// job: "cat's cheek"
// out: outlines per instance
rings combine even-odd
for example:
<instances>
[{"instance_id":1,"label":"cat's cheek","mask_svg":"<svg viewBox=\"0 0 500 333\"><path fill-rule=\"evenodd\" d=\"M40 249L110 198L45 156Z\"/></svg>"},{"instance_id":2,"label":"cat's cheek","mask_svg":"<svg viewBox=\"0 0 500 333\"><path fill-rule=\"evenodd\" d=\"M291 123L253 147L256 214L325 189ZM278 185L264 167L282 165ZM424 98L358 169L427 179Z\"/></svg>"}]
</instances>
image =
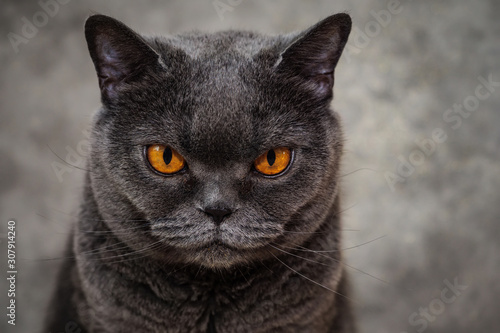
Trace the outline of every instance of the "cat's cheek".
<instances>
[{"instance_id":1,"label":"cat's cheek","mask_svg":"<svg viewBox=\"0 0 500 333\"><path fill-rule=\"evenodd\" d=\"M255 185L252 193L252 197L265 211L274 216L280 216L284 217L289 216L298 208L308 201L315 192L316 188L316 183L318 183L313 175L303 173L301 169L290 172L286 179L271 179L259 180Z\"/></svg>"},{"instance_id":2,"label":"cat's cheek","mask_svg":"<svg viewBox=\"0 0 500 333\"><path fill-rule=\"evenodd\" d=\"M126 188L129 197L149 219L166 216L171 214L180 207L192 201L192 190L186 188L185 184L187 180L182 178L174 179L165 178L157 175L153 175L142 181L131 181Z\"/></svg>"}]
</instances>

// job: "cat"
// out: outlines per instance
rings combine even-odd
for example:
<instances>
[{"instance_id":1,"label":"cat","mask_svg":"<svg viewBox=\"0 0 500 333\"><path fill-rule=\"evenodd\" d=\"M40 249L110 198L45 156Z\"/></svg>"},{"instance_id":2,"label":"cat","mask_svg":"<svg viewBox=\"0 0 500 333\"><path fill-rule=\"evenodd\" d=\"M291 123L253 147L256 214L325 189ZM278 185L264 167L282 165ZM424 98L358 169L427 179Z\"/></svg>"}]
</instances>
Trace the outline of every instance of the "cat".
<instances>
[{"instance_id":1,"label":"cat","mask_svg":"<svg viewBox=\"0 0 500 333\"><path fill-rule=\"evenodd\" d=\"M339 13L328 17L303 32L273 36L241 31L226 31L209 34L194 32L168 37L143 37L116 19L99 14L88 17L85 26L85 35L98 78L103 107L95 114L81 210L67 247L67 251L43 332L355 332L355 326L350 305L348 280L343 268L341 251L339 171L343 145L342 129L339 117L329 106L333 97L334 71L352 28L349 14Z\"/></svg>"}]
</instances>

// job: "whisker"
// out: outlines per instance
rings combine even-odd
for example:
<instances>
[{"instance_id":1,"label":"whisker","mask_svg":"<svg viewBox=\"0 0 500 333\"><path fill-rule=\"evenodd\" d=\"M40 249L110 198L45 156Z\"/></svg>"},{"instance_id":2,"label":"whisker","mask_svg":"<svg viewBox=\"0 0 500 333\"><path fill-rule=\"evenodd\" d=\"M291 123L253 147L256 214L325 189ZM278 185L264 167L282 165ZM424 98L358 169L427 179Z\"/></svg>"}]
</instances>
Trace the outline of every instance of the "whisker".
<instances>
[{"instance_id":1,"label":"whisker","mask_svg":"<svg viewBox=\"0 0 500 333\"><path fill-rule=\"evenodd\" d=\"M137 254L138 253L142 253L163 245L162 241L158 240L138 250L133 250L129 252L118 254L114 256L106 257L103 258L105 259L111 259L115 258L124 257ZM120 248L115 248L115 250L119 250L124 248L124 247L118 247ZM125 249L126 248L129 248L134 245L129 246L125 245ZM105 251L103 252L98 252L101 253L106 253L111 251ZM80 254L86 254L84 252ZM113 245L117 245L119 244L115 244ZM90 258L88 259L93 259L91 258Z\"/></svg>"},{"instance_id":2,"label":"whisker","mask_svg":"<svg viewBox=\"0 0 500 333\"><path fill-rule=\"evenodd\" d=\"M194 279L196 279L196 278L198 275L202 267L200 264L199 267L195 275Z\"/></svg>"},{"instance_id":3,"label":"whisker","mask_svg":"<svg viewBox=\"0 0 500 333\"><path fill-rule=\"evenodd\" d=\"M177 272L191 265L192 264L188 263L184 265L179 268L176 269L168 273L167 276L168 277L172 274Z\"/></svg>"},{"instance_id":4,"label":"whisker","mask_svg":"<svg viewBox=\"0 0 500 333\"><path fill-rule=\"evenodd\" d=\"M135 222L135 221L139 222L143 221L147 221L148 220L140 219L85 219L88 221L97 222L114 221L112 222L119 221L126 221ZM68 216L75 219L79 219L81 217L80 216L68 213L60 210L56 208L50 207L50 209L54 211L63 215ZM42 216L44 215L39 215Z\"/></svg>"},{"instance_id":5,"label":"whisker","mask_svg":"<svg viewBox=\"0 0 500 333\"><path fill-rule=\"evenodd\" d=\"M354 246L346 248L343 248L342 251L348 250L360 247L371 243L386 237L388 235L386 234L384 235L383 235L371 240Z\"/></svg>"},{"instance_id":6,"label":"whisker","mask_svg":"<svg viewBox=\"0 0 500 333\"><path fill-rule=\"evenodd\" d=\"M355 170L339 176L339 178L343 177L356 173L356 172L366 170L371 171L376 173L380 173L380 171L374 169L368 168L360 168Z\"/></svg>"},{"instance_id":7,"label":"whisker","mask_svg":"<svg viewBox=\"0 0 500 333\"><path fill-rule=\"evenodd\" d=\"M162 248L163 244L161 240L154 242L139 250L134 250L128 253L119 254L115 256L104 257L96 258L86 258L86 260L96 261L106 259L110 259L129 256L133 255L158 248ZM87 256L95 254L106 253L129 248L134 245L119 244L115 243L87 251L84 251L78 254L81 254ZM71 259L76 259L76 256L64 256L62 257L48 258L26 259L23 260L29 261L33 261L44 262L60 260ZM145 258L147 254L136 258L132 258L129 260ZM119 247L112 249L109 248L116 245L124 245Z\"/></svg>"},{"instance_id":8,"label":"whisker","mask_svg":"<svg viewBox=\"0 0 500 333\"><path fill-rule=\"evenodd\" d=\"M90 170L82 168L78 166L72 164L68 162L61 157L51 148L49 144L46 144L46 145L51 152L64 163L74 168L84 171L90 172Z\"/></svg>"},{"instance_id":9,"label":"whisker","mask_svg":"<svg viewBox=\"0 0 500 333\"><path fill-rule=\"evenodd\" d=\"M362 270L352 266L346 263L342 260L340 260L336 258L331 257L323 253L316 253L321 256L332 260L336 262L340 263L346 267L355 271L373 278L388 285L392 287L394 287L395 286L391 283L387 281L377 277L373 275ZM300 246L298 247L306 249L305 247Z\"/></svg>"},{"instance_id":10,"label":"whisker","mask_svg":"<svg viewBox=\"0 0 500 333\"><path fill-rule=\"evenodd\" d=\"M272 245L273 244L267 244L277 250L286 254L311 262L319 264L325 266L329 267L333 267L334 266L311 259L300 256L284 250ZM332 259L334 258L326 257Z\"/></svg>"},{"instance_id":11,"label":"whisker","mask_svg":"<svg viewBox=\"0 0 500 333\"><path fill-rule=\"evenodd\" d=\"M343 251L353 249L374 242L383 238L387 236L388 235L383 235L376 238L366 242L350 247L340 249L330 250L314 250L303 247L303 249L298 249L294 247L290 247L284 246L283 247L292 249L296 249L300 251L304 251L318 253L329 253Z\"/></svg>"},{"instance_id":12,"label":"whisker","mask_svg":"<svg viewBox=\"0 0 500 333\"><path fill-rule=\"evenodd\" d=\"M126 228L122 228L114 230L86 230L82 228L79 228L78 231L84 233L91 235L97 235L118 234L116 235L122 234L126 234L132 230L137 230L148 226L154 223L146 220L122 220L125 222L142 222L142 224L140 225ZM51 222L56 222L56 221L45 216L39 213L35 213L39 216ZM57 232L60 234L65 234L69 235L73 233L69 232ZM144 233L149 233L149 229L147 230L140 230L146 232ZM105 220L100 220L103 221Z\"/></svg>"},{"instance_id":13,"label":"whisker","mask_svg":"<svg viewBox=\"0 0 500 333\"><path fill-rule=\"evenodd\" d=\"M129 248L134 245L128 245L124 243L118 244L120 243L115 243L111 244L105 245L104 246L96 248L91 250L80 252L80 254L87 255L89 255L97 253L104 253L111 252L119 250L121 250ZM117 245L121 245L119 247L111 248ZM148 246L151 245L150 243ZM138 244L140 243L138 243L134 244ZM105 249L107 250L102 250Z\"/></svg>"},{"instance_id":14,"label":"whisker","mask_svg":"<svg viewBox=\"0 0 500 333\"><path fill-rule=\"evenodd\" d=\"M247 278L244 273L239 269L241 268L238 268L238 270L243 277L247 283L248 284L250 284L249 280Z\"/></svg>"},{"instance_id":15,"label":"whisker","mask_svg":"<svg viewBox=\"0 0 500 333\"><path fill-rule=\"evenodd\" d=\"M267 266L261 258L259 261L259 262L273 274L274 274L274 271Z\"/></svg>"},{"instance_id":16,"label":"whisker","mask_svg":"<svg viewBox=\"0 0 500 333\"><path fill-rule=\"evenodd\" d=\"M332 232L330 231L299 231L283 230L284 233L295 234L324 234ZM359 203L354 203L346 208L334 213L332 217L334 217L356 206ZM264 221L268 222L279 223L279 222L284 223L289 222L287 221L276 219L268 219ZM342 231L358 231L360 230L354 229L339 229Z\"/></svg>"},{"instance_id":17,"label":"whisker","mask_svg":"<svg viewBox=\"0 0 500 333\"><path fill-rule=\"evenodd\" d=\"M113 235L127 234L131 231L142 231L145 233L149 233L151 229L143 230L137 230L148 226L149 222L148 224L143 224L139 226L136 226L128 228L122 228L114 230L88 230L80 229L77 231L84 233L96 235Z\"/></svg>"},{"instance_id":18,"label":"whisker","mask_svg":"<svg viewBox=\"0 0 500 333\"><path fill-rule=\"evenodd\" d=\"M300 276L313 283L335 294L345 298L353 302L353 303L357 303L357 302L350 298L328 287L321 284L322 283L317 282L310 278L302 274L289 266L282 261L272 253L269 251L270 254L281 263L286 267Z\"/></svg>"},{"instance_id":19,"label":"whisker","mask_svg":"<svg viewBox=\"0 0 500 333\"><path fill-rule=\"evenodd\" d=\"M113 264L120 263L128 261L137 260L148 257L147 253L144 254L144 252L157 249L162 247L163 243L160 242L162 241L158 241L153 243L142 249L129 252L129 253L118 254L118 255L100 258L87 258L87 260L97 260L95 261L101 260L99 261L105 260L108 264ZM126 258L121 260L107 262L108 261L107 260L114 259L117 258ZM143 254L139 256L134 256L139 253L143 253ZM129 258L127 258L127 256L133 256L135 257Z\"/></svg>"},{"instance_id":20,"label":"whisker","mask_svg":"<svg viewBox=\"0 0 500 333\"><path fill-rule=\"evenodd\" d=\"M283 230L284 233L295 234L322 234L329 233L332 231L327 231L323 232L319 231L310 231L312 232L304 231L293 231ZM353 232L357 232L361 230L356 229L339 229L342 231Z\"/></svg>"},{"instance_id":21,"label":"whisker","mask_svg":"<svg viewBox=\"0 0 500 333\"><path fill-rule=\"evenodd\" d=\"M344 209L341 210L337 212L335 212L334 216L336 216L347 211L347 210L351 209L357 205L358 205L358 202L357 202L353 204Z\"/></svg>"}]
</instances>

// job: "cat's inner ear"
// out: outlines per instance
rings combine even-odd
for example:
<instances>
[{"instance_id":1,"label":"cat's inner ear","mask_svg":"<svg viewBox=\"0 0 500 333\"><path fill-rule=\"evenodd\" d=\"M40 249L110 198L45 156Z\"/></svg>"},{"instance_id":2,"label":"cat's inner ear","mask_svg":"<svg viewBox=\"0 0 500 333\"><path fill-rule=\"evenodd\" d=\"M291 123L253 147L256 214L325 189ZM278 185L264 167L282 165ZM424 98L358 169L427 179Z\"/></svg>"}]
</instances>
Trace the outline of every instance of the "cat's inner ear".
<instances>
[{"instance_id":1,"label":"cat's inner ear","mask_svg":"<svg viewBox=\"0 0 500 333\"><path fill-rule=\"evenodd\" d=\"M334 71L347 41L352 25L350 15L341 13L329 17L321 21L317 24L301 34L289 45L281 55L281 60L278 65L278 70L285 73L288 76L298 77L314 90L315 95L322 99L327 99L332 97L332 91L334 80Z\"/></svg>"},{"instance_id":2,"label":"cat's inner ear","mask_svg":"<svg viewBox=\"0 0 500 333\"><path fill-rule=\"evenodd\" d=\"M116 97L118 87L120 83L132 80L148 66L160 65L160 56L135 32L119 21L110 17L103 15L93 15L88 18L85 24L85 35L87 42L89 51L99 79L99 84L103 98L111 98Z\"/></svg>"}]
</instances>

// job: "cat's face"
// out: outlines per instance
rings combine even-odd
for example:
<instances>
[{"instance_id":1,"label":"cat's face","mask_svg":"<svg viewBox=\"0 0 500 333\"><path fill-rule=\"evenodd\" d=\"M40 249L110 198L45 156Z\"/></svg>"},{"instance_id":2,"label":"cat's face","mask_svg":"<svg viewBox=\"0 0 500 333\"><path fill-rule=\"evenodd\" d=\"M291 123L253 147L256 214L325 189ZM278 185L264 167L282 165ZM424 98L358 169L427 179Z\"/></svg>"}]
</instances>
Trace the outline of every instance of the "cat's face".
<instances>
[{"instance_id":1,"label":"cat's face","mask_svg":"<svg viewBox=\"0 0 500 333\"><path fill-rule=\"evenodd\" d=\"M274 253L277 245L293 246L301 243L316 231L328 213L338 187L337 175L342 147L341 131L336 114L329 109L334 69L350 31L350 21L347 15L341 14L327 19L299 36L271 37L239 32L228 32L209 35L193 34L167 39L144 40L117 21L98 14L87 21L86 32L90 52L100 79L103 107L96 117L90 167L92 188L101 213L114 233L136 251L142 250L155 258L219 268L266 259Z\"/></svg>"}]
</instances>

